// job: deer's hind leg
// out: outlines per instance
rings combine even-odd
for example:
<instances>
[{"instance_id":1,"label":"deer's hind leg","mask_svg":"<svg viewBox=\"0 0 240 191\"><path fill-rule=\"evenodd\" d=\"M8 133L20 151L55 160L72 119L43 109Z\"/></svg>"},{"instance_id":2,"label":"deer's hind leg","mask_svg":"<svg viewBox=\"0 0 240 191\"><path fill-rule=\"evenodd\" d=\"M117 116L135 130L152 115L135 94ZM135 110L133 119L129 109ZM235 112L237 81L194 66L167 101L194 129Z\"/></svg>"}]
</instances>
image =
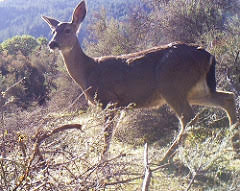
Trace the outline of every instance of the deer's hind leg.
<instances>
[{"instance_id":1,"label":"deer's hind leg","mask_svg":"<svg viewBox=\"0 0 240 191\"><path fill-rule=\"evenodd\" d=\"M234 99L234 95L232 92L220 91L214 91L216 92L212 92L208 95L204 96L200 98L195 98L189 101L193 104L216 107L221 108L226 112L229 122L229 124L230 126L237 123L237 118L236 107ZM238 131L237 133L233 135L232 140L233 147L236 153L240 155L239 142L240 135Z\"/></svg>"},{"instance_id":2,"label":"deer's hind leg","mask_svg":"<svg viewBox=\"0 0 240 191\"><path fill-rule=\"evenodd\" d=\"M210 92L210 94L197 98L190 99L190 103L195 105L199 105L206 106L222 108L226 113L228 117L230 126L236 123L237 122L237 118L236 109L234 98L234 93L225 91L213 91L215 92Z\"/></svg>"}]
</instances>

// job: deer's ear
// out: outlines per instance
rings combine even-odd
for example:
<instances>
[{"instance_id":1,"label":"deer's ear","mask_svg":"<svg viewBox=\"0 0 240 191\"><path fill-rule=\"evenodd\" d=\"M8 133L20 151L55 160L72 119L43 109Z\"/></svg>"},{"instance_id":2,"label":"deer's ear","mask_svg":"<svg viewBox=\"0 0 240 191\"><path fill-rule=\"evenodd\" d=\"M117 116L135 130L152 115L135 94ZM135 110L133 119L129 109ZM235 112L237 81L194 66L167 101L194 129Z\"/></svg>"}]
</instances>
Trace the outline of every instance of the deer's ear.
<instances>
[{"instance_id":1,"label":"deer's ear","mask_svg":"<svg viewBox=\"0 0 240 191\"><path fill-rule=\"evenodd\" d=\"M77 29L79 27L80 23L84 20L86 13L86 8L85 1L82 1L75 9L73 13L72 20L72 24L76 25Z\"/></svg>"},{"instance_id":2,"label":"deer's ear","mask_svg":"<svg viewBox=\"0 0 240 191\"><path fill-rule=\"evenodd\" d=\"M57 20L49 17L43 16L42 15L42 19L48 24L51 29L51 30L55 30L57 25L61 22Z\"/></svg>"}]
</instances>

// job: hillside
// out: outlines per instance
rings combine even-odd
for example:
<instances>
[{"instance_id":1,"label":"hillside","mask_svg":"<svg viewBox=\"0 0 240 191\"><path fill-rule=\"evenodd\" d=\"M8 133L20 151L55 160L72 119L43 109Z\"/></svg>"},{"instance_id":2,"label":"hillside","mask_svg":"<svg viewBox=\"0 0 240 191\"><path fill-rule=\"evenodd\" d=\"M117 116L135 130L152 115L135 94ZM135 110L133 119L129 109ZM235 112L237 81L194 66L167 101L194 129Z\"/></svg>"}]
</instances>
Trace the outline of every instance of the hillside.
<instances>
[{"instance_id":1,"label":"hillside","mask_svg":"<svg viewBox=\"0 0 240 191\"><path fill-rule=\"evenodd\" d=\"M0 1L0 42L1 42L11 37L16 35L27 34L31 35L35 37L43 36L50 37L49 33L49 29L47 25L41 20L41 15L48 15L59 19L66 20L70 20L72 13L72 9L78 4L79 0L70 0L66 1L62 0L56 0L52 1L42 0L33 1L29 0L7 0L3 1ZM91 22L91 15L102 7L103 7L107 10L108 16L112 16L119 19L126 15L130 3L132 5L137 1L131 1L131 3L119 0L112 1L108 0L100 1L102 0L87 0L89 13L87 15L86 20L83 24L83 29L87 29L86 28L87 23Z\"/></svg>"}]
</instances>

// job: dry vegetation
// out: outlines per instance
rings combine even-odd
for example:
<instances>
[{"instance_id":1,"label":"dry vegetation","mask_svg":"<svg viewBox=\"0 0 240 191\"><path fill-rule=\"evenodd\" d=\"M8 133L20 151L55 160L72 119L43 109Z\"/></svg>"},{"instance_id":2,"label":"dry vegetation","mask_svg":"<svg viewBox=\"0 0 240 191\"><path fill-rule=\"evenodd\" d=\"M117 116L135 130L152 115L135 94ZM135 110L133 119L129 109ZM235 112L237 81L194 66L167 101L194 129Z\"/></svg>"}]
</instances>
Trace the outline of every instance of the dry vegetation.
<instances>
[{"instance_id":1,"label":"dry vegetation","mask_svg":"<svg viewBox=\"0 0 240 191\"><path fill-rule=\"evenodd\" d=\"M112 107L102 110L97 106L88 108L86 101L79 88L69 77L64 68L62 60L57 53L49 53L45 43L26 57L19 52L10 55L0 49L0 171L0 191L41 191L116 190L144 190L143 185L144 176L148 169L150 184L145 186L146 190L157 191L176 191L180 190L203 191L240 191L240 124L228 128L225 113L217 109L201 108L197 107L193 108L199 116L196 124L187 128L185 132L185 140L177 150L172 160L165 164L159 164L164 153L178 132L178 121L169 108L164 108L160 111L140 110L134 111L131 105L125 109L125 116L120 116L120 110ZM239 61L240 23L237 15L232 17L229 22L223 24L218 22L224 10L217 4L224 1L219 0L209 7L220 10L214 12L217 16L203 14L205 2L211 3L212 1L199 0L191 1L177 1L147 0L142 0L151 4L152 12L146 12L140 7L133 11L126 23L122 22L99 15L90 27L93 41L85 41L85 47L87 52L98 55L107 54L118 54L138 50L173 40L182 40L198 42L208 49L218 59L217 74L218 88L233 91L236 95L236 102L238 114L240 109ZM101 153L104 148L104 130L106 123L119 124L114 133L107 159L101 161ZM38 78L44 79L38 85L36 89L48 89L44 94L36 94L42 91L34 91L31 79L39 82ZM144 143L148 143L148 160L144 162ZM103 120L115 110L118 114L110 121ZM194 31L182 31L190 23L195 26ZM165 15L161 11L162 3L167 7ZM45 103L39 105L39 97L44 98ZM38 75L31 75L32 68L36 69ZM27 96L31 98L25 102L19 102ZM195 20L203 25L195 25ZM192 7L191 3L200 2ZM181 12L176 8L181 5ZM222 24L217 28L213 28L218 24Z\"/></svg>"},{"instance_id":2,"label":"dry vegetation","mask_svg":"<svg viewBox=\"0 0 240 191\"><path fill-rule=\"evenodd\" d=\"M176 152L173 160L165 164L159 164L161 157L169 144L169 140L173 139L176 130L172 129L166 133L166 129L159 119L159 113L157 118L152 114L143 110L135 112L135 117L128 118L129 114L122 118L123 124L121 124L113 140L106 160L101 160L101 153L104 147L104 129L105 123L103 119L113 111L110 107L103 111L97 107L90 107L87 111L69 112L71 108L60 111L49 106L36 109L34 112L20 111L11 114L1 111L1 124L2 130L1 134L0 185L1 190L67 190L71 191L76 190L141 190L144 174L144 165L143 161L144 143L152 140L154 128L158 130L158 135L163 134L160 139L149 145L148 157L150 169L152 173L149 190L223 190L240 190L240 160L232 145L232 138L239 130L239 126L234 126L230 128L214 128L214 124L219 123L222 113L217 117L211 114L207 120L203 111L199 117L199 121L196 125L187 128L185 141ZM128 141L121 139L121 132L129 130ZM120 116L116 116L111 122L116 124ZM142 123L146 128L143 134ZM127 108L131 117L131 108ZM211 125L207 126L205 119ZM77 124L71 127L67 124Z\"/></svg>"}]
</instances>

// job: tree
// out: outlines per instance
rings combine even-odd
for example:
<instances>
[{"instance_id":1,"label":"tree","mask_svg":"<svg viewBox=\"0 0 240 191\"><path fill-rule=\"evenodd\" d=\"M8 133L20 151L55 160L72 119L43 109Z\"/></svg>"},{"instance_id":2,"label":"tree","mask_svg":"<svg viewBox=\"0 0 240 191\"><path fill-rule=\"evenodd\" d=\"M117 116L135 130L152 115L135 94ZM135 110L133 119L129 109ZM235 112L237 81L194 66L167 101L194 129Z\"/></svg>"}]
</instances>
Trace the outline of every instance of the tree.
<instances>
[{"instance_id":1,"label":"tree","mask_svg":"<svg viewBox=\"0 0 240 191\"><path fill-rule=\"evenodd\" d=\"M182 0L142 0L148 8L148 16L143 24L148 29L147 33L151 34L154 44L158 44L164 42L178 41L191 42L197 42L201 35L213 29L224 30L224 24L226 20L226 17L235 13L239 7L239 1L233 0L228 1L222 0L215 0L211 1L207 0L192 0L188 1Z\"/></svg>"},{"instance_id":2,"label":"tree","mask_svg":"<svg viewBox=\"0 0 240 191\"><path fill-rule=\"evenodd\" d=\"M48 39L44 37L41 37L37 38L37 41L40 46L47 46L48 42Z\"/></svg>"},{"instance_id":3,"label":"tree","mask_svg":"<svg viewBox=\"0 0 240 191\"><path fill-rule=\"evenodd\" d=\"M129 38L128 40L128 35L127 33L125 24L113 18L107 18L104 8L102 8L102 9L99 13L95 13L92 23L88 25L88 29L90 32L88 39L85 39L84 43L84 47L85 47L87 52L93 56L114 55L118 55L127 53L131 52L131 46Z\"/></svg>"},{"instance_id":4,"label":"tree","mask_svg":"<svg viewBox=\"0 0 240 191\"><path fill-rule=\"evenodd\" d=\"M56 55L50 53L47 47L43 47L38 51L33 53L27 57L20 52L14 55L7 54L3 54L0 58L0 92L5 92L6 98L11 96L15 98L14 103L21 108L26 109L35 104L43 105L46 101L50 99L50 94L52 90L57 88L54 81L56 77L57 70L56 65Z\"/></svg>"},{"instance_id":5,"label":"tree","mask_svg":"<svg viewBox=\"0 0 240 191\"><path fill-rule=\"evenodd\" d=\"M217 59L219 61L217 67L219 72L218 77L220 84L220 86L235 92L238 95L240 91L240 63L239 56L240 49L239 51L240 43L240 23L239 18L236 14L235 16L229 18L224 26L225 30L221 31L217 30L212 30L202 35L200 40L207 43L203 45L208 48L208 49Z\"/></svg>"},{"instance_id":6,"label":"tree","mask_svg":"<svg viewBox=\"0 0 240 191\"><path fill-rule=\"evenodd\" d=\"M13 54L11 55L17 54L18 50L19 51L25 56L27 56L32 53L32 52L39 44L35 38L29 35L24 35L20 36L16 36L5 41L1 44L2 46L3 51L5 51L9 54Z\"/></svg>"}]
</instances>

